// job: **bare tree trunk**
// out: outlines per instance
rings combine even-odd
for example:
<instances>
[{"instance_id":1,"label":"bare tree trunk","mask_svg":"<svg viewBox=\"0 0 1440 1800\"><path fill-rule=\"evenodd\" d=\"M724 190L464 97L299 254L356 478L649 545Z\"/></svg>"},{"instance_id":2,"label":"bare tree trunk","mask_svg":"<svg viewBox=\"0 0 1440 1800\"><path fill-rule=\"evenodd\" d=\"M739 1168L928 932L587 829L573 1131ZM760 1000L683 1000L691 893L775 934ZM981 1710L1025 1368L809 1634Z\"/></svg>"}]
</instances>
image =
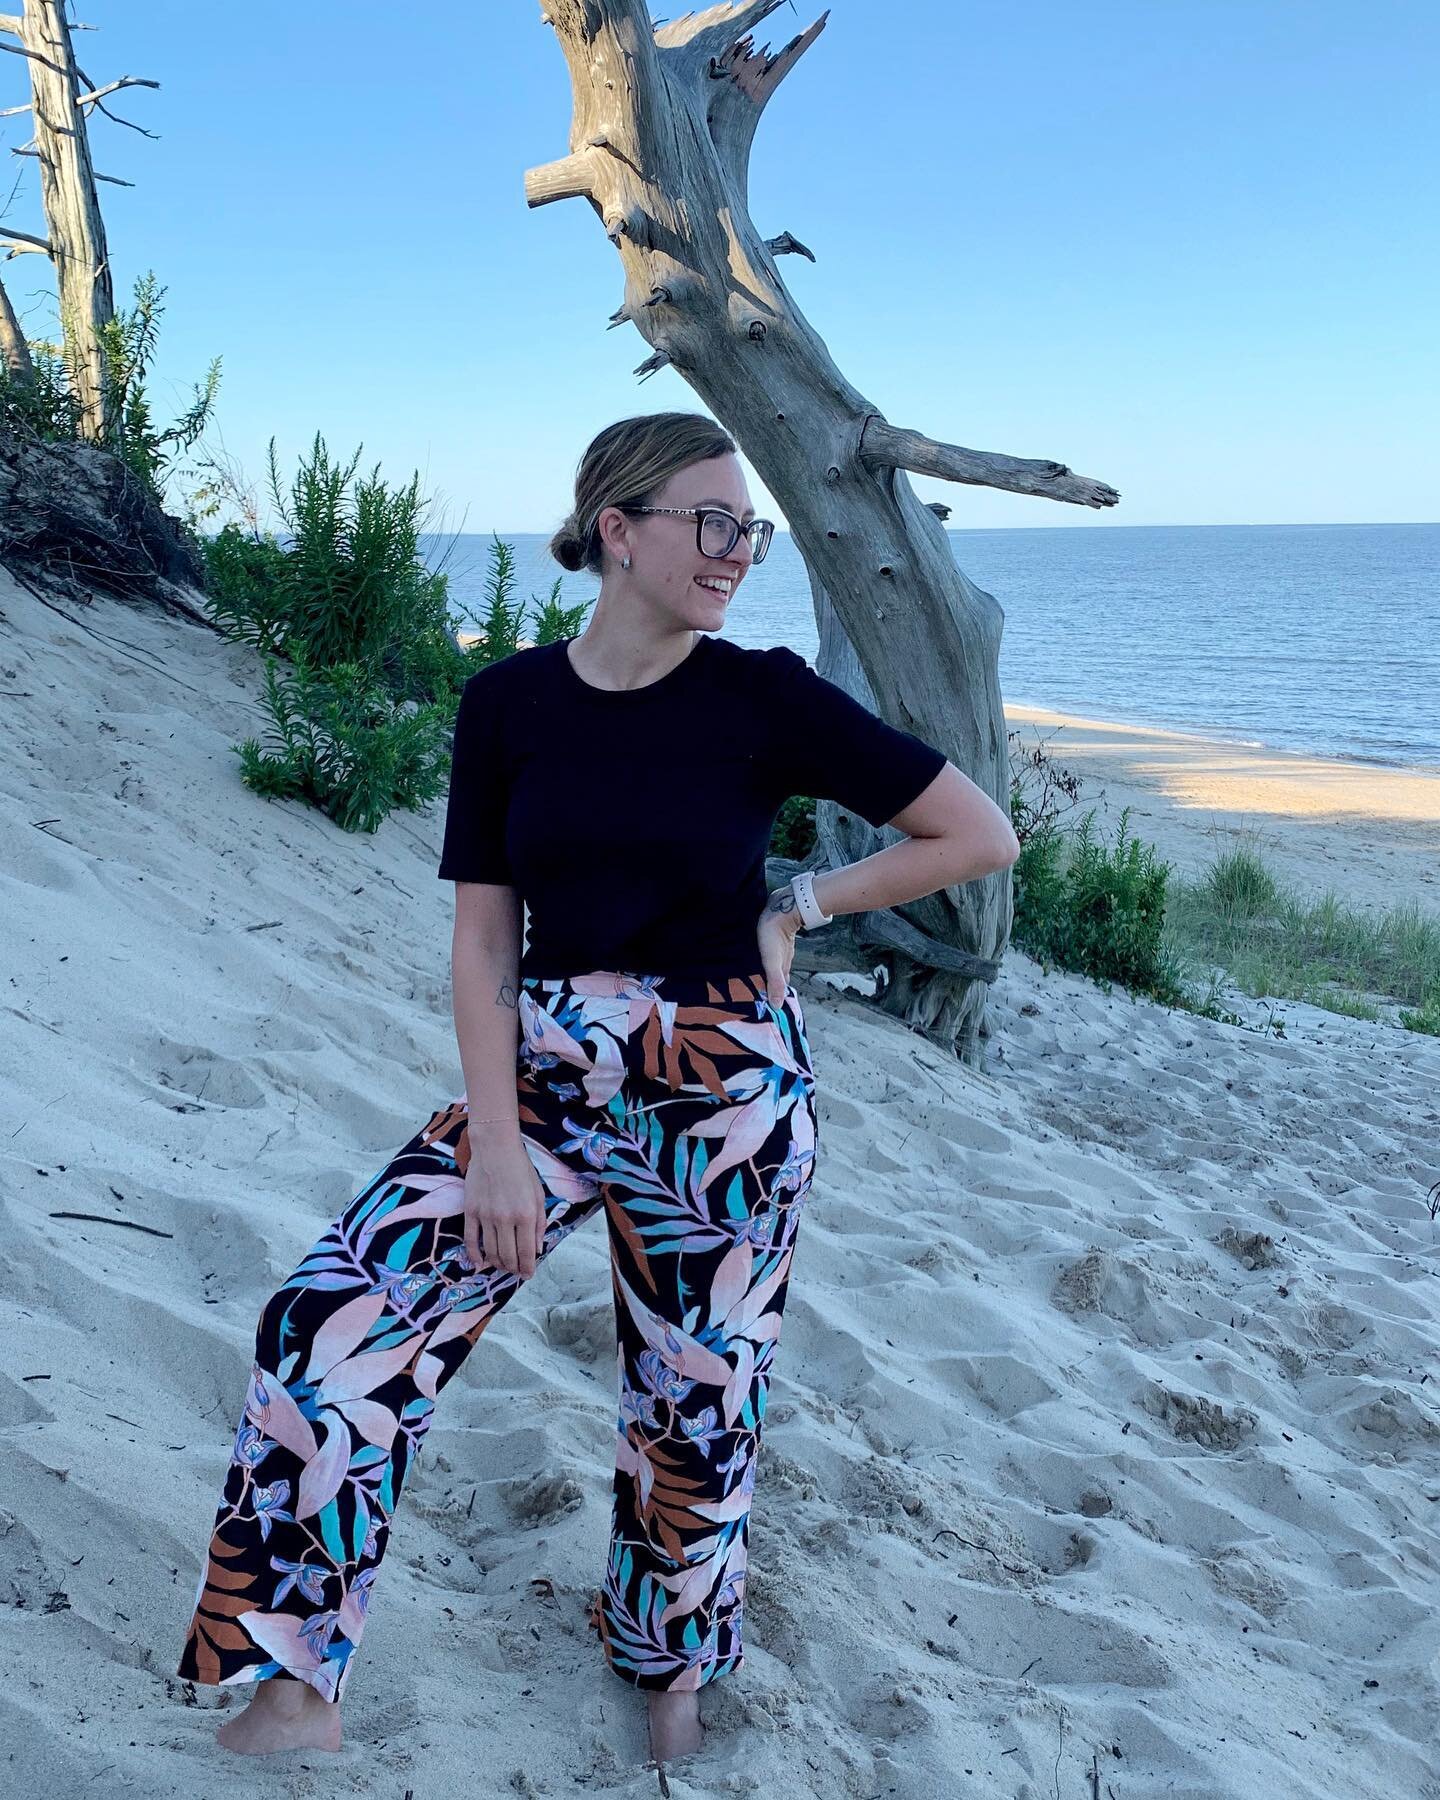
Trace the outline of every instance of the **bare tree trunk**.
<instances>
[{"instance_id":1,"label":"bare tree trunk","mask_svg":"<svg viewBox=\"0 0 1440 1800\"><path fill-rule=\"evenodd\" d=\"M77 70L63 0L27 0L22 16L4 19L5 29L17 30L28 61L43 204L49 231L48 249L56 270L60 315L67 365L84 436L108 442L113 422L98 330L114 318L114 299L105 234L88 142L84 108L77 102L85 92Z\"/></svg>"},{"instance_id":2,"label":"bare tree trunk","mask_svg":"<svg viewBox=\"0 0 1440 1800\"><path fill-rule=\"evenodd\" d=\"M653 27L644 0L542 0L569 66L574 100L569 156L526 174L529 205L582 196L592 202L620 256L626 279L625 301L611 322L632 321L655 351L636 373L673 365L735 437L784 512L809 569L821 641L818 669L890 721L934 743L1009 814L1007 738L998 680L1001 609L958 570L937 514L915 496L905 468L1091 506L1113 505L1116 492L1059 464L969 451L888 426L875 405L847 382L783 285L777 256L810 253L788 233L762 240L748 216L748 157L764 104L826 23L823 17L773 55L755 50L748 35L782 0L741 0ZM1010 931L1009 871L943 891L894 912L848 915L796 942L798 966L886 967L885 1008L978 1063L985 992ZM856 859L893 838L825 801L817 807L820 844L812 868Z\"/></svg>"},{"instance_id":3,"label":"bare tree trunk","mask_svg":"<svg viewBox=\"0 0 1440 1800\"><path fill-rule=\"evenodd\" d=\"M34 372L28 344L5 287L0 283L0 357L8 380L14 385L28 386L32 383Z\"/></svg>"}]
</instances>

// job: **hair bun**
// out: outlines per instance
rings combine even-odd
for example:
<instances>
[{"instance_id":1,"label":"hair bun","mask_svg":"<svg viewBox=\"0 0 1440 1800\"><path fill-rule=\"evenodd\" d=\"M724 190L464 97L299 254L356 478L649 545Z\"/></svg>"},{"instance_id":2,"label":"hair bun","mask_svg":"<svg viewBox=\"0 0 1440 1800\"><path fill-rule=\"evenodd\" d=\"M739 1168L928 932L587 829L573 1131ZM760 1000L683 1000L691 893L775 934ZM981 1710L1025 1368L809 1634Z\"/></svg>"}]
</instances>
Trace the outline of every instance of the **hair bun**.
<instances>
[{"instance_id":1,"label":"hair bun","mask_svg":"<svg viewBox=\"0 0 1440 1800\"><path fill-rule=\"evenodd\" d=\"M586 544L576 528L572 517L557 531L550 541L549 548L552 556L569 572L579 572L585 567L586 553Z\"/></svg>"}]
</instances>

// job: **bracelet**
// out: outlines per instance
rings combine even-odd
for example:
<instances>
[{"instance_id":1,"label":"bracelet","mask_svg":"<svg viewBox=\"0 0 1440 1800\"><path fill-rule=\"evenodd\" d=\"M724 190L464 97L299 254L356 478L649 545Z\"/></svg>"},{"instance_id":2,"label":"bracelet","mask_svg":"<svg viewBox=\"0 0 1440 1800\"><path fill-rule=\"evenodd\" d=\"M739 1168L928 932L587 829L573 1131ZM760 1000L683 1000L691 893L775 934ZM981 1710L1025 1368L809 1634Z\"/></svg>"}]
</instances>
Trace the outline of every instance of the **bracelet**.
<instances>
[{"instance_id":1,"label":"bracelet","mask_svg":"<svg viewBox=\"0 0 1440 1800\"><path fill-rule=\"evenodd\" d=\"M822 911L813 894L813 873L806 871L791 877L790 886L802 924L802 929L812 929L831 923L835 915Z\"/></svg>"},{"instance_id":2,"label":"bracelet","mask_svg":"<svg viewBox=\"0 0 1440 1800\"><path fill-rule=\"evenodd\" d=\"M467 1123L519 1123L517 1115L508 1115L482 1119L478 1119L467 1113Z\"/></svg>"}]
</instances>

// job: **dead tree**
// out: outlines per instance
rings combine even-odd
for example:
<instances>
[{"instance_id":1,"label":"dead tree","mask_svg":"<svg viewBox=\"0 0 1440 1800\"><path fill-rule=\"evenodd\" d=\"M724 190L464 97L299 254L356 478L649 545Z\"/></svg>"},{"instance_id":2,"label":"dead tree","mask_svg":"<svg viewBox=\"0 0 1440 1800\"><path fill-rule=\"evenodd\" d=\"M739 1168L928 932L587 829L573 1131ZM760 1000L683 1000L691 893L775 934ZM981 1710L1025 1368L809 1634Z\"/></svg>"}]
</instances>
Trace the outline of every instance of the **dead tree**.
<instances>
[{"instance_id":1,"label":"dead tree","mask_svg":"<svg viewBox=\"0 0 1440 1800\"><path fill-rule=\"evenodd\" d=\"M542 0L542 18L555 30L569 67L574 98L569 155L525 176L530 206L581 197L592 203L621 259L627 287L612 323L633 322L653 351L636 373L672 366L730 430L783 510L809 571L820 639L818 670L890 721L934 743L1009 814L1007 737L998 679L1001 608L957 568L937 512L918 501L905 470L1092 507L1114 505L1117 492L1056 462L967 450L894 425L844 378L783 284L777 258L812 253L788 232L762 239L748 214L748 154L763 107L825 25L827 13L772 55L748 35L782 0L739 0L653 27L644 0ZM986 990L1008 937L1012 914L1009 872L947 889L901 909L843 917L796 942L798 967L884 968L886 1009L978 1063ZM811 869L856 860L894 838L826 801L817 806L818 844ZM772 878L796 866L771 859Z\"/></svg>"},{"instance_id":2,"label":"dead tree","mask_svg":"<svg viewBox=\"0 0 1440 1800\"><path fill-rule=\"evenodd\" d=\"M97 175L91 161L87 130L88 115L110 94L130 86L157 87L159 83L128 75L97 89L77 66L63 0L27 0L21 15L0 15L0 31L19 38L20 45L0 44L0 48L27 58L32 96L29 106L7 109L12 113L33 110L34 138L17 153L37 158L48 237L43 239L0 227L0 242L11 256L24 251L45 251L54 265L67 368L83 435L98 441L111 440L113 398L105 375L101 331L115 316L113 285L96 182L119 178Z\"/></svg>"}]
</instances>

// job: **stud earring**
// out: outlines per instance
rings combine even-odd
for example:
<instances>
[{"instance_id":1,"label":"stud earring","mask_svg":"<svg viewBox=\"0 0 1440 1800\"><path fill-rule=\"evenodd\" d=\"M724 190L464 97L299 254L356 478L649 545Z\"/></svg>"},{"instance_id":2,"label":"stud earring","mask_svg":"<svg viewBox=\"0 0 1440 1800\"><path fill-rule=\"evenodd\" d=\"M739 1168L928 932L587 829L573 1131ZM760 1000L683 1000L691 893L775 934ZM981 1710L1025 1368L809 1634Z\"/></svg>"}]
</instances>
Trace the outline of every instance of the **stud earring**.
<instances>
[{"instance_id":1,"label":"stud earring","mask_svg":"<svg viewBox=\"0 0 1440 1800\"><path fill-rule=\"evenodd\" d=\"M621 565L622 569L629 570L631 566L631 557L627 554L622 558Z\"/></svg>"}]
</instances>

